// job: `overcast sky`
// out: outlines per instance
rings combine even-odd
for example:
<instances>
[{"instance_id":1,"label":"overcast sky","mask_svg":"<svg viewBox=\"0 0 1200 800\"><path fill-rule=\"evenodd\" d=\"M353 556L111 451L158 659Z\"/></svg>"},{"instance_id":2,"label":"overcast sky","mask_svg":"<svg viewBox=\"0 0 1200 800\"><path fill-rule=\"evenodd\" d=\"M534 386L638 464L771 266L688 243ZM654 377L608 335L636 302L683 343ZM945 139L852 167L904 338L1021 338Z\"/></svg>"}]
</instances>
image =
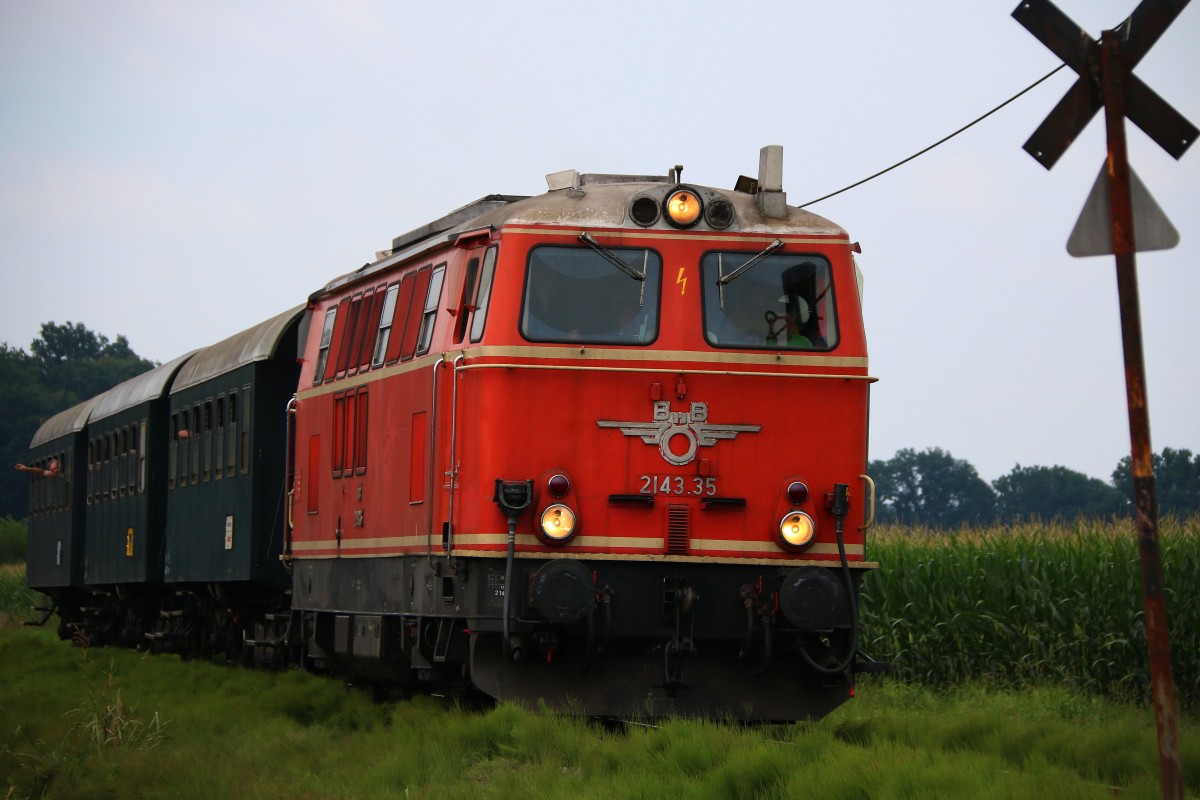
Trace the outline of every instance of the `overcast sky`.
<instances>
[{"instance_id":1,"label":"overcast sky","mask_svg":"<svg viewBox=\"0 0 1200 800\"><path fill-rule=\"evenodd\" d=\"M398 235L488 193L539 194L553 171L663 173L680 162L686 181L730 189L739 174L755 175L761 145L784 146L784 189L797 205L841 188L924 148L1010 97L1056 67L1060 61L1010 16L1017 0L940 3L846 2L527 3L275 2L82 2L0 0L0 265L5 285L0 341L27 349L44 321L79 322L112 339L123 333L138 354L160 362L205 346L296 304L331 278L364 264ZM1019 465L1063 465L1105 480L1129 448L1114 259L1069 257L1064 246L1106 153L1100 115L1049 173L1020 148L1076 78L1066 69L986 121L897 171L810 208L842 225L861 245L872 375L871 457L888 459L900 448L940 447L972 463L989 482ZM1182 237L1176 250L1140 254L1139 268L1153 446L1200 450L1200 152L1176 162L1130 124L1130 161ZM1200 122L1200 8L1189 7L1138 66L1137 75L1195 124ZM1130 14L1136 0L1059 0L1063 11L1095 37Z\"/></svg>"}]
</instances>

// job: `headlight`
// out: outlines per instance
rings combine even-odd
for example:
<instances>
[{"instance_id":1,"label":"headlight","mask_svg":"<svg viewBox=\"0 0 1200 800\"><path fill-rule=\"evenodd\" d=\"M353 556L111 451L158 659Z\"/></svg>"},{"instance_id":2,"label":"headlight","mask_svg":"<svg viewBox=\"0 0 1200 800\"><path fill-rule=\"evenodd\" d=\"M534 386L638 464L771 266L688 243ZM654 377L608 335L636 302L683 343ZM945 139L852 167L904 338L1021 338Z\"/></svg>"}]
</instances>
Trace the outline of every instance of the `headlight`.
<instances>
[{"instance_id":1,"label":"headlight","mask_svg":"<svg viewBox=\"0 0 1200 800\"><path fill-rule=\"evenodd\" d=\"M540 529L544 538L549 542L555 544L563 544L573 536L576 526L576 515L569 507L563 504L553 504L543 511L540 520Z\"/></svg>"},{"instance_id":2,"label":"headlight","mask_svg":"<svg viewBox=\"0 0 1200 800\"><path fill-rule=\"evenodd\" d=\"M689 189L677 189L668 196L665 204L668 220L677 227L688 227L694 224L700 216L702 210L699 196L693 191Z\"/></svg>"},{"instance_id":3,"label":"headlight","mask_svg":"<svg viewBox=\"0 0 1200 800\"><path fill-rule=\"evenodd\" d=\"M723 230L729 227L734 221L735 213L732 204L725 200L714 200L709 203L705 212L705 218L711 228L719 230Z\"/></svg>"},{"instance_id":4,"label":"headlight","mask_svg":"<svg viewBox=\"0 0 1200 800\"><path fill-rule=\"evenodd\" d=\"M635 199L632 203L630 209L630 216L634 222L644 227L648 227L658 221L660 213L658 203L656 200L648 196L643 196Z\"/></svg>"},{"instance_id":5,"label":"headlight","mask_svg":"<svg viewBox=\"0 0 1200 800\"><path fill-rule=\"evenodd\" d=\"M785 549L796 550L802 550L811 544L815 533L815 523L809 515L800 511L791 511L780 522L778 532L780 543Z\"/></svg>"}]
</instances>

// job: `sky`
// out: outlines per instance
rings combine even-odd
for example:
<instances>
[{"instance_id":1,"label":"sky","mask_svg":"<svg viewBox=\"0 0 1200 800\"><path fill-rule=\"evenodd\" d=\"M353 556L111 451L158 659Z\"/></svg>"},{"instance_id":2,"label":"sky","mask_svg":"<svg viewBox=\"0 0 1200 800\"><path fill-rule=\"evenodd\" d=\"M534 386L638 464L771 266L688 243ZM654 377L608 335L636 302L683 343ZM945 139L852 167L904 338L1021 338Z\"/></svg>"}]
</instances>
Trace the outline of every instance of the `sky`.
<instances>
[{"instance_id":1,"label":"sky","mask_svg":"<svg viewBox=\"0 0 1200 800\"><path fill-rule=\"evenodd\" d=\"M760 147L782 144L787 202L800 206L911 156L1006 100L1058 66L1059 60L1010 16L1017 2L782 2L424 3L342 0L164 2L0 0L0 272L4 285L0 341L28 350L44 322L79 322L111 339L124 334L137 354L161 362L224 338L297 304L332 278L372 260L396 236L489 193L540 194L555 171L658 174L683 163L685 181L731 190L738 175L756 175ZM1070 257L1064 247L1106 153L1100 114L1049 172L1020 148L1076 78L1067 68L986 120L898 170L808 208L838 223L861 243L872 389L870 458L886 460L902 448L940 448L971 463L988 482L1020 466L1063 466L1105 480L1130 449L1114 259ZM1200 313L1200 153L1190 151L1178 162L1129 124L1129 161L1182 238L1173 250L1138 254L1139 283L1153 448L1200 449ZM1135 74L1196 125L1200 118L1200 7L1188 7L1138 66ZM1128 17L1135 0L1058 0L1061 10L1094 37Z\"/></svg>"}]
</instances>

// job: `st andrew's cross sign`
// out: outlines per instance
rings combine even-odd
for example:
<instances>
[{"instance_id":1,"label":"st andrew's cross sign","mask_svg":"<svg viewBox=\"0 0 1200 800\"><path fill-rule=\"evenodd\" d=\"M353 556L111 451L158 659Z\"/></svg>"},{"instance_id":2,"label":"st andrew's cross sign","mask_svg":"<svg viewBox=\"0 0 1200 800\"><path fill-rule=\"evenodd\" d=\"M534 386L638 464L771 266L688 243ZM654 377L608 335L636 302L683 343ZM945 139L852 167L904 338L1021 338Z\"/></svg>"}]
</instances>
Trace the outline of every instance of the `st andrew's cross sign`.
<instances>
[{"instance_id":1,"label":"st andrew's cross sign","mask_svg":"<svg viewBox=\"0 0 1200 800\"><path fill-rule=\"evenodd\" d=\"M1101 81L1100 44L1048 0L1025 0L1011 15L1080 76L1025 144L1024 149L1047 169L1051 168L1104 104ZM1190 0L1143 0L1126 21L1117 28L1124 93L1125 115L1175 159L1179 159L1199 134L1196 127L1131 72Z\"/></svg>"}]
</instances>

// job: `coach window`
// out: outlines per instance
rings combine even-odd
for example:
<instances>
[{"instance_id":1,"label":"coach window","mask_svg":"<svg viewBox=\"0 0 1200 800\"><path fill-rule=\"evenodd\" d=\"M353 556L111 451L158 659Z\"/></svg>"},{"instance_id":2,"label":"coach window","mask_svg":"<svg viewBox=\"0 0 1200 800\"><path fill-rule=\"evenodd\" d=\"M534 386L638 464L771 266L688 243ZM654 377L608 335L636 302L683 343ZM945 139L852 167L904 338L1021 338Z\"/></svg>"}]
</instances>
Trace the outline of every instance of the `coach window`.
<instances>
[{"instance_id":1,"label":"coach window","mask_svg":"<svg viewBox=\"0 0 1200 800\"><path fill-rule=\"evenodd\" d=\"M124 496L126 492L125 482L127 429L123 427L113 433L113 455L114 475L113 496Z\"/></svg>"},{"instance_id":2,"label":"coach window","mask_svg":"<svg viewBox=\"0 0 1200 800\"><path fill-rule=\"evenodd\" d=\"M213 480L221 480L224 475L224 467L225 459L224 455L225 435L225 405L226 399L224 395L219 395L215 402L215 424L213 470Z\"/></svg>"},{"instance_id":3,"label":"coach window","mask_svg":"<svg viewBox=\"0 0 1200 800\"><path fill-rule=\"evenodd\" d=\"M138 428L138 446L137 451L138 473L138 493L145 493L147 474L147 420L144 419L140 421Z\"/></svg>"},{"instance_id":4,"label":"coach window","mask_svg":"<svg viewBox=\"0 0 1200 800\"><path fill-rule=\"evenodd\" d=\"M658 333L658 312L661 277L661 257L649 249L604 248L602 252L584 247L541 246L530 252L520 326L522 335L530 341L560 341L644 345L655 341ZM609 257L626 265L620 269Z\"/></svg>"},{"instance_id":5,"label":"coach window","mask_svg":"<svg viewBox=\"0 0 1200 800\"><path fill-rule=\"evenodd\" d=\"M327 310L325 315L319 347L319 353L314 373L314 385L319 384L323 379L326 366L328 362L330 345L332 340L334 325L337 314L337 306Z\"/></svg>"},{"instance_id":6,"label":"coach window","mask_svg":"<svg viewBox=\"0 0 1200 800\"><path fill-rule=\"evenodd\" d=\"M138 484L139 459L138 436L138 425L135 423L129 426L129 437L127 455L128 460L127 469L127 478L128 492L132 494L136 493Z\"/></svg>"},{"instance_id":7,"label":"coach window","mask_svg":"<svg viewBox=\"0 0 1200 800\"><path fill-rule=\"evenodd\" d=\"M375 367L381 366L384 362L393 325L399 284L395 283L388 287L385 297L381 314L379 320L379 327L376 335L371 365Z\"/></svg>"},{"instance_id":8,"label":"coach window","mask_svg":"<svg viewBox=\"0 0 1200 800\"><path fill-rule=\"evenodd\" d=\"M136 468L137 464L136 441L136 423L126 426L122 443L123 448L124 472L124 484L121 489L126 493L132 495L136 490Z\"/></svg>"},{"instance_id":9,"label":"coach window","mask_svg":"<svg viewBox=\"0 0 1200 800\"><path fill-rule=\"evenodd\" d=\"M228 425L228 441L226 451L226 462L225 469L227 477L232 477L236 474L237 451L238 395L236 391L230 391L228 401L229 420Z\"/></svg>"},{"instance_id":10,"label":"coach window","mask_svg":"<svg viewBox=\"0 0 1200 800\"><path fill-rule=\"evenodd\" d=\"M117 445L118 431L112 431L105 435L105 461L106 465L105 486L109 499L115 499L118 495L118 452Z\"/></svg>"},{"instance_id":11,"label":"coach window","mask_svg":"<svg viewBox=\"0 0 1200 800\"><path fill-rule=\"evenodd\" d=\"M210 481L213 451L213 404L212 400L206 400L203 405L203 437L202 470L203 480L206 482Z\"/></svg>"},{"instance_id":12,"label":"coach window","mask_svg":"<svg viewBox=\"0 0 1200 800\"><path fill-rule=\"evenodd\" d=\"M251 430L252 422L250 385L244 385L241 391L241 420L239 434L241 438L240 459L240 472L243 476L250 472L251 451Z\"/></svg>"},{"instance_id":13,"label":"coach window","mask_svg":"<svg viewBox=\"0 0 1200 800\"><path fill-rule=\"evenodd\" d=\"M422 354L427 353L431 345L445 272L445 263L434 268L427 292L418 340L417 353Z\"/></svg>"},{"instance_id":14,"label":"coach window","mask_svg":"<svg viewBox=\"0 0 1200 800\"><path fill-rule=\"evenodd\" d=\"M171 413L170 420L170 438L168 446L168 468L167 485L169 490L175 488L178 474L177 462L179 445L179 413L176 411Z\"/></svg>"},{"instance_id":15,"label":"coach window","mask_svg":"<svg viewBox=\"0 0 1200 800\"><path fill-rule=\"evenodd\" d=\"M825 258L815 255L776 254L760 258L760 253L750 252L709 252L701 261L705 337L710 345L722 347L786 350L829 350L836 346L838 339L830 264Z\"/></svg>"},{"instance_id":16,"label":"coach window","mask_svg":"<svg viewBox=\"0 0 1200 800\"><path fill-rule=\"evenodd\" d=\"M86 502L89 506L92 502L94 493L95 440L93 439L88 441L87 452Z\"/></svg>"},{"instance_id":17,"label":"coach window","mask_svg":"<svg viewBox=\"0 0 1200 800\"><path fill-rule=\"evenodd\" d=\"M479 342L482 337L486 321L487 312L497 256L497 245L490 246L484 256L478 292L472 319L471 327L470 340L473 343Z\"/></svg>"},{"instance_id":18,"label":"coach window","mask_svg":"<svg viewBox=\"0 0 1200 800\"><path fill-rule=\"evenodd\" d=\"M189 444L190 440L189 418L189 409L185 407L179 412L180 420L180 428L177 437L179 444L177 485L182 488L188 485Z\"/></svg>"},{"instance_id":19,"label":"coach window","mask_svg":"<svg viewBox=\"0 0 1200 800\"><path fill-rule=\"evenodd\" d=\"M202 422L202 411L200 403L192 406L192 428L190 440L191 468L191 484L200 483L200 469L203 427Z\"/></svg>"}]
</instances>

